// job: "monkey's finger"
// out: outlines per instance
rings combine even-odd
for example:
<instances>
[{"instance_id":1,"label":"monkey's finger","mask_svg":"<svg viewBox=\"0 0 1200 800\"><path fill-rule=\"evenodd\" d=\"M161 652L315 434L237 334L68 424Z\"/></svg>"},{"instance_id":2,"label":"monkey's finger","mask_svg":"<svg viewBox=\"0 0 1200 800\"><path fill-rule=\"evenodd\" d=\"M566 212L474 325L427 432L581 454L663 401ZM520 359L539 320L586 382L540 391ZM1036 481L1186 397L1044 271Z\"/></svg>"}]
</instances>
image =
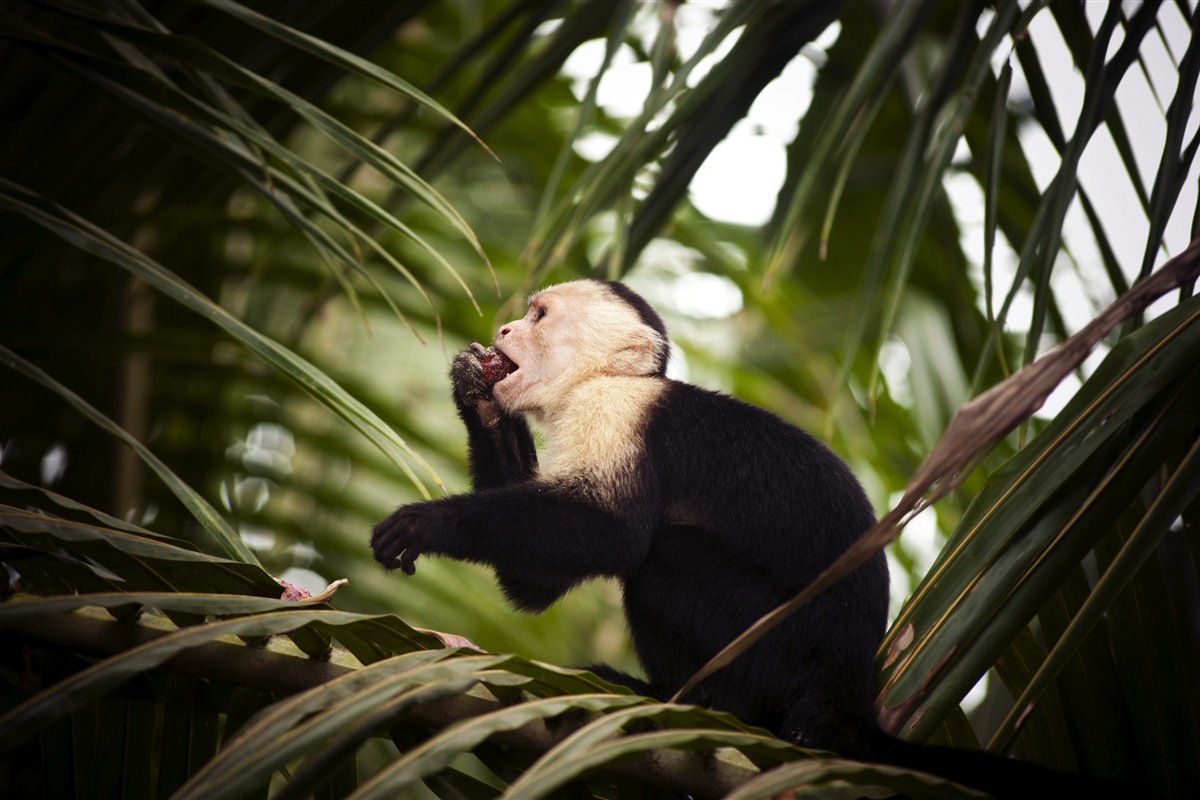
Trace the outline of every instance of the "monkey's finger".
<instances>
[{"instance_id":1,"label":"monkey's finger","mask_svg":"<svg viewBox=\"0 0 1200 800\"><path fill-rule=\"evenodd\" d=\"M397 560L398 556L395 548L385 545L377 545L373 547L373 554L376 561L389 570L397 568Z\"/></svg>"},{"instance_id":2,"label":"monkey's finger","mask_svg":"<svg viewBox=\"0 0 1200 800\"><path fill-rule=\"evenodd\" d=\"M399 567L405 575L410 576L415 575L415 560L420 554L419 550L412 548L406 548L400 555L397 562Z\"/></svg>"},{"instance_id":3,"label":"monkey's finger","mask_svg":"<svg viewBox=\"0 0 1200 800\"><path fill-rule=\"evenodd\" d=\"M388 569L396 569L396 561L403 548L401 541L388 524L389 520L385 520L373 528L370 545L375 560Z\"/></svg>"},{"instance_id":4,"label":"monkey's finger","mask_svg":"<svg viewBox=\"0 0 1200 800\"><path fill-rule=\"evenodd\" d=\"M483 357L486 353L486 348L478 342L472 342L468 348L469 352L479 358Z\"/></svg>"},{"instance_id":5,"label":"monkey's finger","mask_svg":"<svg viewBox=\"0 0 1200 800\"><path fill-rule=\"evenodd\" d=\"M385 542L385 537L381 535L377 528L371 537L370 546L375 560L384 566L390 568L394 560L394 556L390 555L387 551L388 549Z\"/></svg>"}]
</instances>

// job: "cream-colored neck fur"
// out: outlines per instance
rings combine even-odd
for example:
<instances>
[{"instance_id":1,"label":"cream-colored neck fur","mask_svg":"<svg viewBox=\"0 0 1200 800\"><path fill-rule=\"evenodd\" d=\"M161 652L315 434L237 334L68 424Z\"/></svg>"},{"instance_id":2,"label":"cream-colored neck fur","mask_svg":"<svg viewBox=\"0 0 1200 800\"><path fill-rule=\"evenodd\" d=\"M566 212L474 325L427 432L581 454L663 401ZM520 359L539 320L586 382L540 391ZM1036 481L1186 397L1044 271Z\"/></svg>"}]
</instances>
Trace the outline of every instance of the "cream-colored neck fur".
<instances>
[{"instance_id":1,"label":"cream-colored neck fur","mask_svg":"<svg viewBox=\"0 0 1200 800\"><path fill-rule=\"evenodd\" d=\"M576 384L556 405L554 411L533 415L546 437L547 445L539 456L539 477L548 479L578 477L590 484L603 500L615 500L620 489L632 476L631 471L642 451L643 432L650 408L666 385L665 380L653 377L600 375Z\"/></svg>"}]
</instances>

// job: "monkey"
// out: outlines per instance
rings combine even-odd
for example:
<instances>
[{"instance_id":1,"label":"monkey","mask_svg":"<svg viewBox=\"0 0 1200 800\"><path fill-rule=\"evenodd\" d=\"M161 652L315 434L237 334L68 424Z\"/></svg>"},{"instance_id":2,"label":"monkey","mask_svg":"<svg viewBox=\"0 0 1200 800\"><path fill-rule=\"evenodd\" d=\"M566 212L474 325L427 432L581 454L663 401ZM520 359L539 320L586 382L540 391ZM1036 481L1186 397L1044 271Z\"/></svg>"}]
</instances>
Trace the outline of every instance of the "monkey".
<instances>
[{"instance_id":1,"label":"monkey","mask_svg":"<svg viewBox=\"0 0 1200 800\"><path fill-rule=\"evenodd\" d=\"M596 675L650 697L666 701L708 660L760 617L798 593L875 522L873 507L848 465L819 440L764 409L666 376L670 346L664 321L648 302L621 282L584 279L552 286L531 296L526 315L498 328L492 352L476 342L454 359L450 372L453 401L467 431L471 493L403 506L374 527L369 545L381 565L413 575L418 557L429 553L491 566L510 604L527 612L543 612L572 587L592 577L614 577L621 584L624 615L645 680L605 666L589 667ZM931 771L1003 795L1020 791L1028 775L1008 759L942 748L925 748L891 737L879 728L873 703L874 657L887 625L888 571L882 550L788 618L728 665L700 683L683 701L727 712L799 745ZM538 454L528 422L544 432L545 447Z\"/></svg>"}]
</instances>

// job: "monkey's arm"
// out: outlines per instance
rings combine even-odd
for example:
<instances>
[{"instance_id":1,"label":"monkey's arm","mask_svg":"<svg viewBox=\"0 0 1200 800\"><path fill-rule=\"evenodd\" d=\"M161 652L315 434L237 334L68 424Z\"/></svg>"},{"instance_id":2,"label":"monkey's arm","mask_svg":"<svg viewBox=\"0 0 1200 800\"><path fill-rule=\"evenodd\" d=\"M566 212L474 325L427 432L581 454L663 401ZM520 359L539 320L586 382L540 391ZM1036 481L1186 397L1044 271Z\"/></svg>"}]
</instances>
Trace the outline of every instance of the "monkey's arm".
<instances>
[{"instance_id":1,"label":"monkey's arm","mask_svg":"<svg viewBox=\"0 0 1200 800\"><path fill-rule=\"evenodd\" d=\"M522 417L505 413L493 401L483 400L478 403L483 408L459 409L468 433L468 457L473 490L477 491L532 479L536 473L537 461L536 450L528 425Z\"/></svg>"},{"instance_id":2,"label":"monkey's arm","mask_svg":"<svg viewBox=\"0 0 1200 800\"><path fill-rule=\"evenodd\" d=\"M371 544L376 559L387 568L399 568L412 575L416 557L423 553L438 553L457 559L492 565L509 593L522 593L521 588L535 592L539 598L515 597L526 607L542 607L579 581L598 575L627 575L642 561L649 544L649 526L637 524L631 517L620 517L588 502L563 487L538 480L402 507L374 528Z\"/></svg>"},{"instance_id":3,"label":"monkey's arm","mask_svg":"<svg viewBox=\"0 0 1200 800\"><path fill-rule=\"evenodd\" d=\"M474 342L467 350L457 356L451 367L453 397L458 413L468 432L469 463L474 491L527 480L535 475L537 464L536 449L527 424L522 416L505 413L495 402L490 388L484 380L479 358L484 354L484 347Z\"/></svg>"}]
</instances>

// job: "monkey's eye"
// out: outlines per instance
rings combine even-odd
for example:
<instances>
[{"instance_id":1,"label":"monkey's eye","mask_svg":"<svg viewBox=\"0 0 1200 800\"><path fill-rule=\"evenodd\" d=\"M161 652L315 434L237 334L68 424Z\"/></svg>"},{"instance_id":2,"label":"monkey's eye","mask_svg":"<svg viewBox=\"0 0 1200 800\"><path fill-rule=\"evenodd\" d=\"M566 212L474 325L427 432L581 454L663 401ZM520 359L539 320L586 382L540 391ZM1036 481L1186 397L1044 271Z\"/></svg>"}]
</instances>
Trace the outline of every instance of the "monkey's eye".
<instances>
[{"instance_id":1,"label":"monkey's eye","mask_svg":"<svg viewBox=\"0 0 1200 800\"><path fill-rule=\"evenodd\" d=\"M547 310L545 307L538 307L535 312L534 321L537 322L544 318L546 316Z\"/></svg>"}]
</instances>

